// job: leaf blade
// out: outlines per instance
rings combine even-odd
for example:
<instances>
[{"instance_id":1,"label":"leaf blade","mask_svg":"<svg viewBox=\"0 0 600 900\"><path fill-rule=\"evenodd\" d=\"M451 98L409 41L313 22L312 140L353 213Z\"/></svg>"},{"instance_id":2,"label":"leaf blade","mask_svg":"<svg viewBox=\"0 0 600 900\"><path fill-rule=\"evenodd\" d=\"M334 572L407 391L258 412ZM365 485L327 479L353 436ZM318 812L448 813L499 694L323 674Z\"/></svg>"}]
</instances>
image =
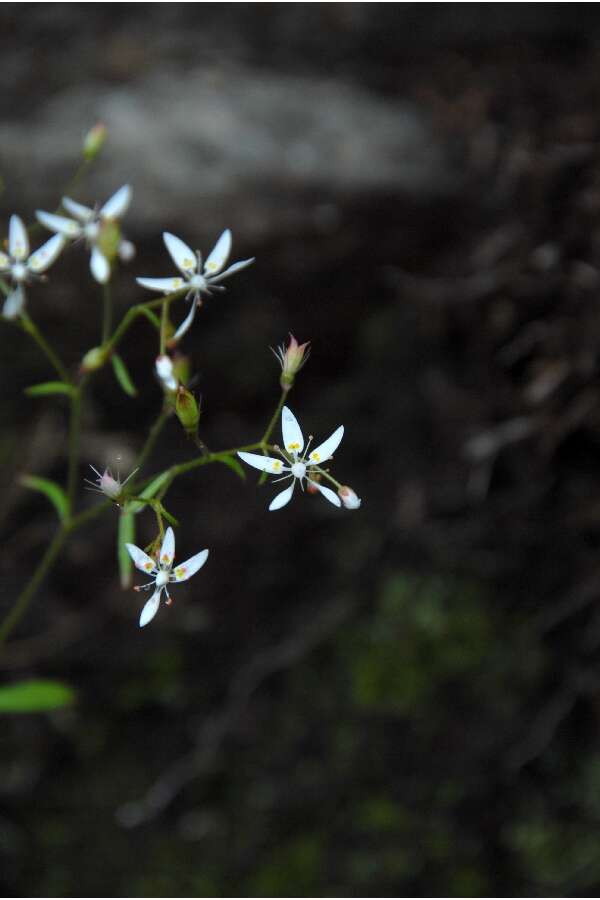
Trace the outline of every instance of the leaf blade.
<instances>
[{"instance_id":1,"label":"leaf blade","mask_svg":"<svg viewBox=\"0 0 600 900\"><path fill-rule=\"evenodd\" d=\"M51 395L60 394L70 396L73 394L73 387L65 382L61 381L48 381L25 388L25 394L30 397L41 397Z\"/></svg>"},{"instance_id":2,"label":"leaf blade","mask_svg":"<svg viewBox=\"0 0 600 900\"><path fill-rule=\"evenodd\" d=\"M55 508L60 520L65 521L69 516L69 500L64 490L55 482L51 480L37 476L25 475L21 477L20 482L24 487L43 493Z\"/></svg>"},{"instance_id":3,"label":"leaf blade","mask_svg":"<svg viewBox=\"0 0 600 900\"><path fill-rule=\"evenodd\" d=\"M123 360L117 353L113 353L111 357L111 361L114 373L120 385L125 393L131 397L136 397L138 393L137 389Z\"/></svg>"},{"instance_id":4,"label":"leaf blade","mask_svg":"<svg viewBox=\"0 0 600 900\"><path fill-rule=\"evenodd\" d=\"M0 713L28 713L49 711L74 704L76 694L71 687L63 682L45 679L32 679L0 687Z\"/></svg>"}]
</instances>

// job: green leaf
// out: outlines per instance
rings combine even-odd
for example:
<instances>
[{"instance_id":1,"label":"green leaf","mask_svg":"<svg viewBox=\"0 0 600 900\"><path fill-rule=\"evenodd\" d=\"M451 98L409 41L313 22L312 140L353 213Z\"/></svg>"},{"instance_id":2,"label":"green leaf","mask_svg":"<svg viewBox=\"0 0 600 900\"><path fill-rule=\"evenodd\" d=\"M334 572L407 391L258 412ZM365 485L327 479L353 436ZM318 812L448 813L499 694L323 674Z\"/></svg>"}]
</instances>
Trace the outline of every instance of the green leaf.
<instances>
[{"instance_id":1,"label":"green leaf","mask_svg":"<svg viewBox=\"0 0 600 900\"><path fill-rule=\"evenodd\" d=\"M133 512L129 509L120 513L118 528L118 543L117 550L121 587L125 589L131 586L132 581L133 563L124 543L135 543L135 521Z\"/></svg>"},{"instance_id":2,"label":"green leaf","mask_svg":"<svg viewBox=\"0 0 600 900\"><path fill-rule=\"evenodd\" d=\"M111 361L116 378L126 394L134 398L138 393L125 364L121 357L115 353L111 357Z\"/></svg>"},{"instance_id":3,"label":"green leaf","mask_svg":"<svg viewBox=\"0 0 600 900\"><path fill-rule=\"evenodd\" d=\"M22 476L20 481L23 486L43 493L54 506L61 521L67 520L69 513L69 503L67 495L61 487L53 481L37 476Z\"/></svg>"},{"instance_id":4,"label":"green leaf","mask_svg":"<svg viewBox=\"0 0 600 900\"><path fill-rule=\"evenodd\" d=\"M62 381L50 381L28 387L25 390L26 395L30 397L39 397L57 394L72 395L73 393L73 387L70 385Z\"/></svg>"},{"instance_id":5,"label":"green leaf","mask_svg":"<svg viewBox=\"0 0 600 900\"><path fill-rule=\"evenodd\" d=\"M159 317L149 309L140 306L140 313L147 317L149 321L153 324L156 329L160 331L161 327L161 322Z\"/></svg>"},{"instance_id":6,"label":"green leaf","mask_svg":"<svg viewBox=\"0 0 600 900\"><path fill-rule=\"evenodd\" d=\"M246 478L246 474L243 468L237 459L228 454L223 454L216 457L216 460L227 466L243 480Z\"/></svg>"},{"instance_id":7,"label":"green leaf","mask_svg":"<svg viewBox=\"0 0 600 900\"><path fill-rule=\"evenodd\" d=\"M167 484L171 477L170 471L166 470L159 475L149 483L145 489L139 495L140 497L148 500L153 498L165 484ZM147 505L140 501L134 500L128 502L126 510L135 514L139 513Z\"/></svg>"},{"instance_id":8,"label":"green leaf","mask_svg":"<svg viewBox=\"0 0 600 900\"><path fill-rule=\"evenodd\" d=\"M169 523L170 524L176 527L179 527L180 523L161 503L160 506L160 512Z\"/></svg>"},{"instance_id":9,"label":"green leaf","mask_svg":"<svg viewBox=\"0 0 600 900\"><path fill-rule=\"evenodd\" d=\"M31 713L51 710L70 705L75 701L75 694L71 687L62 682L42 679L24 681L0 687L0 713Z\"/></svg>"}]
</instances>

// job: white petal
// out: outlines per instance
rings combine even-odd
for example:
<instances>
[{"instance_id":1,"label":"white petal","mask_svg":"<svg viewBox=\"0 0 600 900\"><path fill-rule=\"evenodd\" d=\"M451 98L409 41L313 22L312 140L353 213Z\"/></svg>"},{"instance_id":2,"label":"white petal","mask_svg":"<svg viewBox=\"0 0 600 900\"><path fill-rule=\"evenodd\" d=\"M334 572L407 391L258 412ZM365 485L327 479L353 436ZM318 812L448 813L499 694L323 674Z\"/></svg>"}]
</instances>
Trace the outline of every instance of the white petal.
<instances>
[{"instance_id":1,"label":"white petal","mask_svg":"<svg viewBox=\"0 0 600 900\"><path fill-rule=\"evenodd\" d=\"M195 555L184 562L176 566L173 573L176 582L181 582L187 580L199 570L205 563L209 554L209 549L204 549L204 550Z\"/></svg>"},{"instance_id":2,"label":"white petal","mask_svg":"<svg viewBox=\"0 0 600 900\"><path fill-rule=\"evenodd\" d=\"M100 216L105 219L117 219L122 217L128 209L131 199L132 192L130 185L124 185L100 208Z\"/></svg>"},{"instance_id":3,"label":"white petal","mask_svg":"<svg viewBox=\"0 0 600 900\"><path fill-rule=\"evenodd\" d=\"M340 499L336 493L332 490L310 479L308 479L309 483L313 486L318 489L321 494L330 502L335 506L340 507L341 503Z\"/></svg>"},{"instance_id":4,"label":"white petal","mask_svg":"<svg viewBox=\"0 0 600 900\"><path fill-rule=\"evenodd\" d=\"M222 234L206 260L204 267L204 273L209 276L216 275L223 269L231 252L232 238L230 230L226 229Z\"/></svg>"},{"instance_id":5,"label":"white petal","mask_svg":"<svg viewBox=\"0 0 600 900\"><path fill-rule=\"evenodd\" d=\"M11 215L9 223L9 230L8 247L10 255L16 260L22 261L28 257L29 253L29 241L26 229L23 222L20 217L16 215Z\"/></svg>"},{"instance_id":6,"label":"white petal","mask_svg":"<svg viewBox=\"0 0 600 900\"><path fill-rule=\"evenodd\" d=\"M11 266L10 259L6 253L0 252L0 271L4 271L9 270Z\"/></svg>"},{"instance_id":7,"label":"white petal","mask_svg":"<svg viewBox=\"0 0 600 900\"><path fill-rule=\"evenodd\" d=\"M14 319L22 312L25 302L25 296L24 291L21 285L18 285L7 297L4 304L2 312L3 316L8 319Z\"/></svg>"},{"instance_id":8,"label":"white petal","mask_svg":"<svg viewBox=\"0 0 600 900\"><path fill-rule=\"evenodd\" d=\"M173 336L173 340L177 341L188 331L192 324L195 316L197 304L197 298L194 296L191 301L191 308L186 318L179 327Z\"/></svg>"},{"instance_id":9,"label":"white petal","mask_svg":"<svg viewBox=\"0 0 600 900\"><path fill-rule=\"evenodd\" d=\"M287 504L291 500L295 484L295 478L291 485L286 489L275 496L269 506L270 511L278 510Z\"/></svg>"},{"instance_id":10,"label":"white petal","mask_svg":"<svg viewBox=\"0 0 600 900\"><path fill-rule=\"evenodd\" d=\"M63 235L71 239L75 239L82 235L82 231L81 227L77 222L72 219L38 210L36 213L36 217L41 224L50 230Z\"/></svg>"},{"instance_id":11,"label":"white petal","mask_svg":"<svg viewBox=\"0 0 600 900\"><path fill-rule=\"evenodd\" d=\"M155 364L156 372L164 387L169 390L176 391L179 383L173 374L173 364L171 359L168 355L164 354L157 357Z\"/></svg>"},{"instance_id":12,"label":"white petal","mask_svg":"<svg viewBox=\"0 0 600 900\"><path fill-rule=\"evenodd\" d=\"M31 255L27 264L29 269L33 272L38 274L45 272L56 259L64 248L65 244L65 238L61 234L56 234L46 242Z\"/></svg>"},{"instance_id":13,"label":"white petal","mask_svg":"<svg viewBox=\"0 0 600 900\"><path fill-rule=\"evenodd\" d=\"M227 269L223 272L213 277L208 272L206 273L209 277L210 283L217 283L227 278L231 275L251 265L255 260L255 258L250 258L245 260L234 263Z\"/></svg>"},{"instance_id":14,"label":"white petal","mask_svg":"<svg viewBox=\"0 0 600 900\"><path fill-rule=\"evenodd\" d=\"M148 278L142 277L136 278L136 282L143 287L152 290L160 291L166 293L171 293L185 286L185 281L181 277L177 276L176 277L158 278Z\"/></svg>"},{"instance_id":15,"label":"white petal","mask_svg":"<svg viewBox=\"0 0 600 900\"><path fill-rule=\"evenodd\" d=\"M168 251L177 267L185 274L197 272L197 258L192 249L179 238L172 234L165 232L163 235L163 239Z\"/></svg>"},{"instance_id":16,"label":"white petal","mask_svg":"<svg viewBox=\"0 0 600 900\"><path fill-rule=\"evenodd\" d=\"M243 461L257 469L272 474L280 474L285 470L289 471L289 467L284 466L283 462L279 459L247 452L239 451L237 454Z\"/></svg>"},{"instance_id":17,"label":"white petal","mask_svg":"<svg viewBox=\"0 0 600 900\"><path fill-rule=\"evenodd\" d=\"M344 426L339 426L329 438L310 452L308 459L310 463L319 464L331 458L341 442L344 432Z\"/></svg>"},{"instance_id":18,"label":"white petal","mask_svg":"<svg viewBox=\"0 0 600 900\"><path fill-rule=\"evenodd\" d=\"M175 536L172 528L168 527L165 534L161 548L159 559L161 565L170 566L173 561L175 553Z\"/></svg>"},{"instance_id":19,"label":"white petal","mask_svg":"<svg viewBox=\"0 0 600 900\"><path fill-rule=\"evenodd\" d=\"M156 570L156 562L142 550L135 545L126 542L125 546L134 564L137 569L146 573L151 573Z\"/></svg>"},{"instance_id":20,"label":"white petal","mask_svg":"<svg viewBox=\"0 0 600 900\"><path fill-rule=\"evenodd\" d=\"M154 593L144 606L141 613L139 623L140 627L143 627L149 623L155 616L159 608L162 588Z\"/></svg>"},{"instance_id":21,"label":"white petal","mask_svg":"<svg viewBox=\"0 0 600 900\"><path fill-rule=\"evenodd\" d=\"M61 202L64 209L71 215L83 223L89 222L94 216L94 210L67 197L63 197Z\"/></svg>"},{"instance_id":22,"label":"white petal","mask_svg":"<svg viewBox=\"0 0 600 900\"><path fill-rule=\"evenodd\" d=\"M304 441L301 429L294 415L288 407L284 406L282 410L282 432L283 442L285 450L291 453L301 453L304 446Z\"/></svg>"},{"instance_id":23,"label":"white petal","mask_svg":"<svg viewBox=\"0 0 600 900\"><path fill-rule=\"evenodd\" d=\"M119 242L118 249L118 253L119 257L122 262L130 262L135 257L136 251L135 245L130 240L123 239Z\"/></svg>"},{"instance_id":24,"label":"white petal","mask_svg":"<svg viewBox=\"0 0 600 900\"><path fill-rule=\"evenodd\" d=\"M102 284L108 282L110 275L110 266L108 261L98 247L94 246L92 250L90 261L90 269L95 280Z\"/></svg>"}]
</instances>

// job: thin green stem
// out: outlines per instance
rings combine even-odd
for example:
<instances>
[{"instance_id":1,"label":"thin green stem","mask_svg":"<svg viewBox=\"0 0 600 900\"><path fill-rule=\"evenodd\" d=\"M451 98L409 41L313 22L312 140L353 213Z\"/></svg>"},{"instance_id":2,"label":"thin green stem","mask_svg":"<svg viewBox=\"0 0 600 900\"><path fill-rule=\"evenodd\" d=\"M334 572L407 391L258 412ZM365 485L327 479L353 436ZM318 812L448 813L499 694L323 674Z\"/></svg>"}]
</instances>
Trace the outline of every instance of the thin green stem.
<instances>
[{"instance_id":1,"label":"thin green stem","mask_svg":"<svg viewBox=\"0 0 600 900\"><path fill-rule=\"evenodd\" d=\"M165 300L162 305L161 314L160 343L160 347L159 351L161 356L164 355L166 346L166 338L168 322L169 305Z\"/></svg>"},{"instance_id":2,"label":"thin green stem","mask_svg":"<svg viewBox=\"0 0 600 900\"><path fill-rule=\"evenodd\" d=\"M316 465L312 464L311 469L315 470L322 476L333 484L339 491L342 487L341 483L331 476L329 472Z\"/></svg>"},{"instance_id":3,"label":"thin green stem","mask_svg":"<svg viewBox=\"0 0 600 900\"><path fill-rule=\"evenodd\" d=\"M79 385L74 388L70 398L71 407L70 412L69 432L68 441L68 460L67 493L69 501L69 508L71 515L74 509L77 490L77 482L79 462L79 453L81 422L81 398L83 386L83 380Z\"/></svg>"},{"instance_id":4,"label":"thin green stem","mask_svg":"<svg viewBox=\"0 0 600 900\"><path fill-rule=\"evenodd\" d=\"M135 305L128 310L112 335L105 345L106 350L110 354L115 348L137 317L142 315L147 316L147 310L152 310L165 304L170 305L170 303L183 296L188 287L184 287L162 298L145 303Z\"/></svg>"},{"instance_id":5,"label":"thin green stem","mask_svg":"<svg viewBox=\"0 0 600 900\"><path fill-rule=\"evenodd\" d=\"M49 361L61 379L67 383L72 382L65 367L55 352L46 340L38 327L26 312L22 312L20 320L20 324L23 330L33 338Z\"/></svg>"},{"instance_id":6,"label":"thin green stem","mask_svg":"<svg viewBox=\"0 0 600 900\"><path fill-rule=\"evenodd\" d=\"M159 415L151 427L147 438L142 448L135 461L135 468L142 469L151 454L160 435L166 423L170 417L171 412L163 407Z\"/></svg>"},{"instance_id":7,"label":"thin green stem","mask_svg":"<svg viewBox=\"0 0 600 900\"><path fill-rule=\"evenodd\" d=\"M26 612L36 591L57 557L66 539L67 529L63 526L55 534L28 583L19 595L13 607L0 626L0 646L18 624Z\"/></svg>"},{"instance_id":8,"label":"thin green stem","mask_svg":"<svg viewBox=\"0 0 600 900\"><path fill-rule=\"evenodd\" d=\"M283 390L277 406L263 436L262 441L263 444L267 444L269 441L274 428L277 423L289 391L287 390Z\"/></svg>"},{"instance_id":9,"label":"thin green stem","mask_svg":"<svg viewBox=\"0 0 600 900\"><path fill-rule=\"evenodd\" d=\"M112 292L110 282L106 282L103 287L103 311L102 334L102 344L105 344L109 337L112 325Z\"/></svg>"}]
</instances>

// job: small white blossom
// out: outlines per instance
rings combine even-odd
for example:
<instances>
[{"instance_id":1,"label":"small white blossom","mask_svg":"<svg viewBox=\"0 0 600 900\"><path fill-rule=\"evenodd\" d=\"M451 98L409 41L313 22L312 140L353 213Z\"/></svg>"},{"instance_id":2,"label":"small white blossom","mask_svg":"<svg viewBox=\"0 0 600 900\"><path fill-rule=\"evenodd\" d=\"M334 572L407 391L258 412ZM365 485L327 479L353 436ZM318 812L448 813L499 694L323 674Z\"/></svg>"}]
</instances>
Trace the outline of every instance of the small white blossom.
<instances>
[{"instance_id":1,"label":"small white blossom","mask_svg":"<svg viewBox=\"0 0 600 900\"><path fill-rule=\"evenodd\" d=\"M36 216L39 222L47 228L71 240L84 239L91 252L90 267L94 279L100 283L108 282L111 272L110 261L102 250L101 243L104 228L111 222L115 222L123 217L127 210L131 201L132 191L130 185L124 185L101 207L90 208L67 197L63 197L62 206L73 218L58 215L38 210ZM130 241L120 238L115 250L122 262L128 262L135 254L135 247Z\"/></svg>"},{"instance_id":2,"label":"small white blossom","mask_svg":"<svg viewBox=\"0 0 600 900\"><path fill-rule=\"evenodd\" d=\"M115 479L110 470L107 467L102 475L90 463L90 466L97 476L96 480L92 481L88 479L84 479L89 486L87 489L103 494L113 501L117 501L121 495L125 485L133 476L138 471L138 467L121 483L119 473Z\"/></svg>"},{"instance_id":3,"label":"small white blossom","mask_svg":"<svg viewBox=\"0 0 600 900\"><path fill-rule=\"evenodd\" d=\"M174 335L174 340L179 340L191 327L202 293L209 294L216 290L222 291L226 289L217 283L254 262L254 258L239 261L224 269L231 252L232 242L231 230L225 229L203 265L201 251L194 251L179 238L168 232L163 232L163 240L174 263L183 275L164 278L154 278L138 277L136 280L139 285L148 289L168 294L188 286L187 300L192 300L190 311Z\"/></svg>"},{"instance_id":4,"label":"small white blossom","mask_svg":"<svg viewBox=\"0 0 600 900\"><path fill-rule=\"evenodd\" d=\"M8 253L0 252L0 273L7 273L12 280L13 288L7 297L2 311L5 318L14 319L23 312L26 300L24 286L28 282L42 275L56 259L64 247L65 239L57 234L30 255L30 248L28 234L23 222L19 216L12 215L9 222Z\"/></svg>"},{"instance_id":5,"label":"small white blossom","mask_svg":"<svg viewBox=\"0 0 600 900\"><path fill-rule=\"evenodd\" d=\"M291 485L275 496L269 507L271 511L279 509L286 505L292 498L296 482L304 489L304 478L310 487L317 490L332 504L341 507L341 501L334 491L322 485L310 476L319 473L314 471L314 467L332 458L343 437L345 427L339 426L330 437L309 453L311 438L304 450L304 438L298 422L289 408L283 406L281 422L283 441L284 459L287 465L280 459L239 451L238 456L248 464L269 474L279 475L283 472L289 473L276 480L292 479Z\"/></svg>"},{"instance_id":6,"label":"small white blossom","mask_svg":"<svg viewBox=\"0 0 600 900\"><path fill-rule=\"evenodd\" d=\"M171 357L166 354L161 354L156 359L155 366L155 370L163 388L169 391L176 391L178 387L178 381L174 374L174 369Z\"/></svg>"},{"instance_id":7,"label":"small white blossom","mask_svg":"<svg viewBox=\"0 0 600 900\"><path fill-rule=\"evenodd\" d=\"M143 607L139 622L140 627L146 626L154 617L158 610L163 590L167 598L166 602L169 606L172 601L167 587L169 583L186 581L204 565L209 555L209 550L205 549L172 569L175 553L175 539L172 527L167 527L157 563L142 550L133 544L127 543L125 545L134 564L137 569L152 576L153 580L147 584L135 588L136 591L154 589L152 596Z\"/></svg>"},{"instance_id":8,"label":"small white blossom","mask_svg":"<svg viewBox=\"0 0 600 900\"><path fill-rule=\"evenodd\" d=\"M346 509L353 510L360 508L362 501L351 487L344 485L338 490L338 494L341 500L343 505Z\"/></svg>"}]
</instances>

